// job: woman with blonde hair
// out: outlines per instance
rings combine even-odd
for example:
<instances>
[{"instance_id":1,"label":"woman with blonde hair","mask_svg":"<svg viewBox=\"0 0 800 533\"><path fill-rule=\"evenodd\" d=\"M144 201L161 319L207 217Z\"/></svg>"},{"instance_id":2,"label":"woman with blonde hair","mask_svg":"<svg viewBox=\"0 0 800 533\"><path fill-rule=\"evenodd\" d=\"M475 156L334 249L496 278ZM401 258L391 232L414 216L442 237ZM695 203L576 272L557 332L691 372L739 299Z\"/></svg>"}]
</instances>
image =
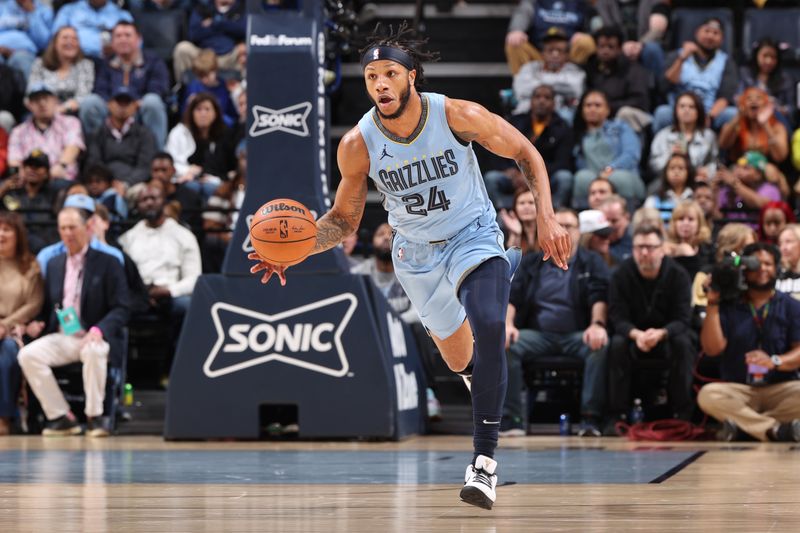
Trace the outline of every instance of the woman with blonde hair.
<instances>
[{"instance_id":1,"label":"woman with blonde hair","mask_svg":"<svg viewBox=\"0 0 800 533\"><path fill-rule=\"evenodd\" d=\"M711 243L711 230L701 207L696 201L688 200L678 203L673 210L670 224L666 233L665 253L673 258L684 267L692 278L705 266L713 262L713 249Z\"/></svg>"},{"instance_id":2,"label":"woman with blonde hair","mask_svg":"<svg viewBox=\"0 0 800 533\"><path fill-rule=\"evenodd\" d=\"M778 280L776 284L776 289L780 292L790 293L795 299L800 299L800 224L793 223L785 226L781 231L778 236L777 242L781 253L781 267L779 271Z\"/></svg>"}]
</instances>

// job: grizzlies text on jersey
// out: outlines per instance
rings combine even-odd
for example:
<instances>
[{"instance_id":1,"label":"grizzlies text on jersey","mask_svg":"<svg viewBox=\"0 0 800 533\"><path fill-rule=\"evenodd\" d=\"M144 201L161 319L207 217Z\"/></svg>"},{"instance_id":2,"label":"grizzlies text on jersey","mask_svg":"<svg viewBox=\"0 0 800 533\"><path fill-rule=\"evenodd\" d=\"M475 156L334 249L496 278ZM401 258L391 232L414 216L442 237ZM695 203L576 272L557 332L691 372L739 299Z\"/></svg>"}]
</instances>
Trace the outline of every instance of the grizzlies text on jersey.
<instances>
[{"instance_id":1,"label":"grizzlies text on jersey","mask_svg":"<svg viewBox=\"0 0 800 533\"><path fill-rule=\"evenodd\" d=\"M449 238L476 219L489 215L493 220L495 212L486 192L482 176L472 147L457 138L448 125L445 110L445 96L434 93L420 93L422 112L418 126L408 138L401 138L391 133L382 125L374 108L365 114L358 123L361 134L367 146L370 158L369 176L383 195L390 225L408 240L419 242L437 241Z\"/></svg>"}]
</instances>

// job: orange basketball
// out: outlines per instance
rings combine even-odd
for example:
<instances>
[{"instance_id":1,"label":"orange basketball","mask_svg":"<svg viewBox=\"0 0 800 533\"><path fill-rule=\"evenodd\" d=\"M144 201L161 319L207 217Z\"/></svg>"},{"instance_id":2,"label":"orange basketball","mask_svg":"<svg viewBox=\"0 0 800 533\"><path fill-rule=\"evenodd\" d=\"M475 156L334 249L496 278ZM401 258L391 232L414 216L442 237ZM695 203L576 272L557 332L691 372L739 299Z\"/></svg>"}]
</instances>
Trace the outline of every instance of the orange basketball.
<instances>
[{"instance_id":1,"label":"orange basketball","mask_svg":"<svg viewBox=\"0 0 800 533\"><path fill-rule=\"evenodd\" d=\"M315 245L317 232L315 220L310 210L299 202L289 199L276 199L262 205L253 216L250 226L250 239L255 250L262 259L275 265L288 266L296 264L305 259Z\"/></svg>"}]
</instances>

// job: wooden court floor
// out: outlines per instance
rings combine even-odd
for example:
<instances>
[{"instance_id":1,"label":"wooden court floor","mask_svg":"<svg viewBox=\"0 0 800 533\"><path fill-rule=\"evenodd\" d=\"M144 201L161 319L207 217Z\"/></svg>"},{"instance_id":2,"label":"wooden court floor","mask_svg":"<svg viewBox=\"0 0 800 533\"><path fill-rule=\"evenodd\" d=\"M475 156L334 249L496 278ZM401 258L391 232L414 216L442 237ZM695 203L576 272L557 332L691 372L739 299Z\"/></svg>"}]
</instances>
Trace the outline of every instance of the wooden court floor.
<instances>
[{"instance_id":1,"label":"wooden court floor","mask_svg":"<svg viewBox=\"0 0 800 533\"><path fill-rule=\"evenodd\" d=\"M647 531L652 533L685 531L720 532L800 532L800 445L752 443L635 443L616 438L593 439L534 437L502 440L498 455L500 479L497 504L489 512L458 502L459 480L470 457L471 442L468 437L431 437L411 438L398 443L306 442L165 442L157 437L120 437L107 439L19 437L0 438L0 532L371 532L468 532Z\"/></svg>"}]
</instances>

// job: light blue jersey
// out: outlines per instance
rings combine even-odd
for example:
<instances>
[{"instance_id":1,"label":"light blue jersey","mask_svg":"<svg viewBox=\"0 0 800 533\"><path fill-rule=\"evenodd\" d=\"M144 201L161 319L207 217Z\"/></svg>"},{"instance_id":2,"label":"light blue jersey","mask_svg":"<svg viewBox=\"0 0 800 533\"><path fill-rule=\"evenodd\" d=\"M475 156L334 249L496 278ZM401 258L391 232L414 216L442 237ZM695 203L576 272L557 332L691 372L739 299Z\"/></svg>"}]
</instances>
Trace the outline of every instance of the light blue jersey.
<instances>
[{"instance_id":1,"label":"light blue jersey","mask_svg":"<svg viewBox=\"0 0 800 533\"><path fill-rule=\"evenodd\" d=\"M359 120L359 128L369 150L370 162L369 174L384 197L384 205L389 214L389 222L396 232L392 245L392 257L396 275L427 329L441 339L449 338L466 320L466 312L458 298L458 291L464 279L484 262L495 257L508 261L503 250L503 236L496 222L496 213L487 195L475 155L470 145L459 141L449 127L445 112L445 97L439 94L422 93L422 115L419 125L409 138L401 139L386 130L380 122L374 109Z\"/></svg>"},{"instance_id":2,"label":"light blue jersey","mask_svg":"<svg viewBox=\"0 0 800 533\"><path fill-rule=\"evenodd\" d=\"M494 219L496 214L487 194L475 154L470 144L458 140L447 123L444 94L421 93L422 114L418 127L408 138L400 138L385 129L378 119L377 111L373 108L362 117L358 125L368 149L370 160L369 174L384 197L384 206L388 212L388 223L401 235L413 242L428 242L449 239L478 218Z\"/></svg>"}]
</instances>

